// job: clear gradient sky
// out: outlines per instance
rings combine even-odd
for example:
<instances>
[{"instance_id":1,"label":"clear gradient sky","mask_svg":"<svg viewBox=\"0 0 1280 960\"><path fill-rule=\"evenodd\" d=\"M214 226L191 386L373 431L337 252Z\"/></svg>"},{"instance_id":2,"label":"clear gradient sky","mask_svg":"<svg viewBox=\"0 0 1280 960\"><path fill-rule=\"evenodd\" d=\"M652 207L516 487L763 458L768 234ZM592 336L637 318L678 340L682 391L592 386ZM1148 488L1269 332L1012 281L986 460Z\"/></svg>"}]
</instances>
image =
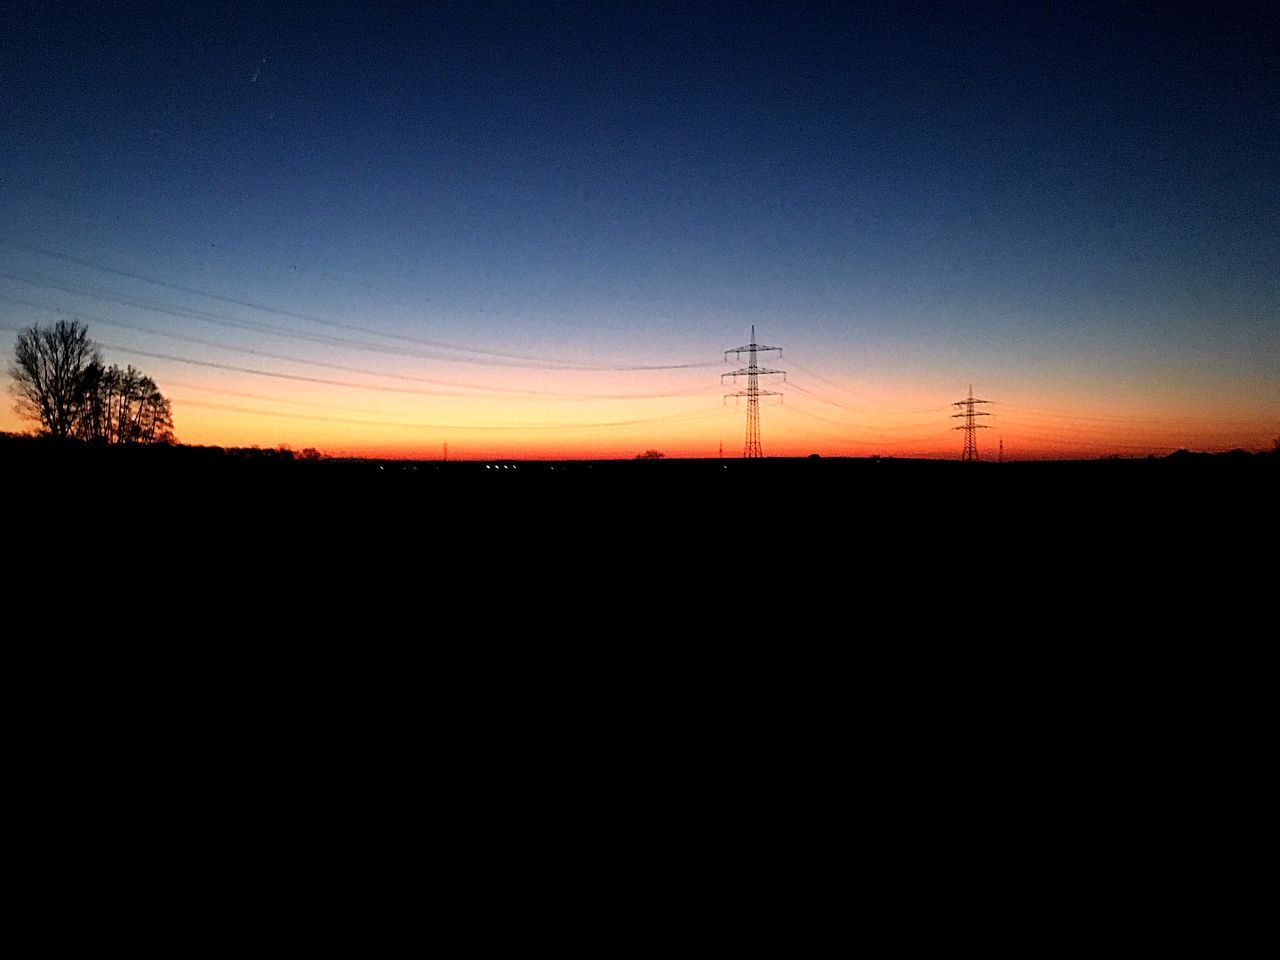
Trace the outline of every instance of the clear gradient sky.
<instances>
[{"instance_id":1,"label":"clear gradient sky","mask_svg":"<svg viewBox=\"0 0 1280 960\"><path fill-rule=\"evenodd\" d=\"M757 339L784 347L785 399L762 409L766 455L959 455L950 403L969 391L995 401L979 447L989 457L1002 437L1007 456L1074 456L1269 447L1280 417L1280 5L1260 4L471 4L17 4L0 27L0 340L10 357L15 328L64 316L85 320L108 361L137 365L173 400L178 439L200 444L318 447L330 453L452 457L629 456L653 446L675 457L742 453L745 409L722 399L723 350ZM27 429L6 400L0 430Z\"/></svg>"}]
</instances>

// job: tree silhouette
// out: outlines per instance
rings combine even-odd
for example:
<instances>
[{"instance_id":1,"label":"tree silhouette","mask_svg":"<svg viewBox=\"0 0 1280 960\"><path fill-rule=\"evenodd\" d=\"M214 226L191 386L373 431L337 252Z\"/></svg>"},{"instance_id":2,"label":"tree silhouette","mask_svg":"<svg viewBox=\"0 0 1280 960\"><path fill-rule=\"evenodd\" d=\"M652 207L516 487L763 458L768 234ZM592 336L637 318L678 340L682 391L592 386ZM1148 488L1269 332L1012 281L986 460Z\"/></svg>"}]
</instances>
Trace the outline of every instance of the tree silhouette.
<instances>
[{"instance_id":1,"label":"tree silhouette","mask_svg":"<svg viewBox=\"0 0 1280 960\"><path fill-rule=\"evenodd\" d=\"M87 327L77 321L60 320L50 327L32 326L19 332L11 371L19 414L38 421L43 431L59 439L70 437L113 444L146 443L170 443L174 441L170 402L161 394L153 380L130 366L123 370L118 365L104 366L95 343L88 338Z\"/></svg>"},{"instance_id":2,"label":"tree silhouette","mask_svg":"<svg viewBox=\"0 0 1280 960\"><path fill-rule=\"evenodd\" d=\"M86 372L86 393L81 415L76 424L75 435L86 440L99 440L111 444L146 443L167 443L173 441L172 422L170 403L160 392L153 380L130 366L123 371L117 364L105 369L99 363L93 363Z\"/></svg>"},{"instance_id":3,"label":"tree silhouette","mask_svg":"<svg viewBox=\"0 0 1280 960\"><path fill-rule=\"evenodd\" d=\"M654 460L661 459L665 457L664 453L655 449L649 449L636 455L635 460Z\"/></svg>"},{"instance_id":4,"label":"tree silhouette","mask_svg":"<svg viewBox=\"0 0 1280 960\"><path fill-rule=\"evenodd\" d=\"M36 325L19 331L10 372L17 398L16 409L19 414L38 421L43 431L58 439L71 436L81 412L86 394L86 377L91 368L101 365L96 345L88 337L87 327L77 321L59 320L50 327Z\"/></svg>"}]
</instances>

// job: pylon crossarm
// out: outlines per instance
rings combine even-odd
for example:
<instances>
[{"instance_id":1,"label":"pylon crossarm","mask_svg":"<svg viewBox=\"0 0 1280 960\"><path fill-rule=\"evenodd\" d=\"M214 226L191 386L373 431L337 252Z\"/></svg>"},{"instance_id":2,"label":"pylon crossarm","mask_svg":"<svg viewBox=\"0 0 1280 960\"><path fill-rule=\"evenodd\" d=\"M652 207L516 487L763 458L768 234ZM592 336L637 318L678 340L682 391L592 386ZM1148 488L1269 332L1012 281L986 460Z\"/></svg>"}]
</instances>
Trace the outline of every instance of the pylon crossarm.
<instances>
[{"instance_id":1,"label":"pylon crossarm","mask_svg":"<svg viewBox=\"0 0 1280 960\"><path fill-rule=\"evenodd\" d=\"M977 411L970 413L959 413L950 416L953 418L966 418L970 416L976 417L981 416L994 416L993 414Z\"/></svg>"},{"instance_id":2,"label":"pylon crossarm","mask_svg":"<svg viewBox=\"0 0 1280 960\"><path fill-rule=\"evenodd\" d=\"M774 375L781 374L785 381L786 371L767 368L744 368L738 370L721 374L722 382L725 377L732 377L756 375Z\"/></svg>"}]
</instances>

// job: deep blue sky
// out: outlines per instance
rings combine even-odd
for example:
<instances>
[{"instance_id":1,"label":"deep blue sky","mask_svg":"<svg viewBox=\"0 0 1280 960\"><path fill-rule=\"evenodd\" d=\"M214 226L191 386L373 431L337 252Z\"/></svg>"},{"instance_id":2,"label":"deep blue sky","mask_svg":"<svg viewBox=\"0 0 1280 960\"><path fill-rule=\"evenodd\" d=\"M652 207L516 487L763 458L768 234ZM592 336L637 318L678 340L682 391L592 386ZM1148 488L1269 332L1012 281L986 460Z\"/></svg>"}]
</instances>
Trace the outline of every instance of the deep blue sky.
<instances>
[{"instance_id":1,"label":"deep blue sky","mask_svg":"<svg viewBox=\"0 0 1280 960\"><path fill-rule=\"evenodd\" d=\"M977 378L1014 392L1044 383L1048 403L1078 377L1091 392L1147 363L1152 387L1175 381L1210 395L1219 382L1275 413L1280 295L1280 8L1275 4L612 4L198 5L34 4L5 19L0 47L2 238L238 298L471 345L613 362L646 351L671 360L708 359L744 340L751 321L839 379L869 365L895 397L914 379L942 391ZM122 279L0 245L0 271L120 290ZM3 289L54 304L63 293L10 283Z\"/></svg>"}]
</instances>

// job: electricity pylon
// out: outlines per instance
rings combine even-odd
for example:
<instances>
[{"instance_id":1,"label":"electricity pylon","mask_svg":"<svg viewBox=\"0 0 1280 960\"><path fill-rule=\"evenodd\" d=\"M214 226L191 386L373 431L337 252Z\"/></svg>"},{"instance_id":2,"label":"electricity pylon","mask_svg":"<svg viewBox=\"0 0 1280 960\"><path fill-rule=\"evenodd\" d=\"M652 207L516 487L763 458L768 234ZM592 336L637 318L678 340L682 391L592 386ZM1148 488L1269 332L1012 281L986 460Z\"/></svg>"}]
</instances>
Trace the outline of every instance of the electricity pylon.
<instances>
[{"instance_id":1,"label":"electricity pylon","mask_svg":"<svg viewBox=\"0 0 1280 960\"><path fill-rule=\"evenodd\" d=\"M991 414L974 410L974 404L980 404L991 403L991 401L974 398L971 384L968 398L951 405L961 408L963 412L951 415L955 418L964 417L964 424L953 429L965 431L964 450L962 456L962 461L978 461L976 438L976 429L987 428L985 424L976 424L975 418L981 416L991 416Z\"/></svg>"},{"instance_id":2,"label":"electricity pylon","mask_svg":"<svg viewBox=\"0 0 1280 960\"><path fill-rule=\"evenodd\" d=\"M725 359L727 363L731 353L737 355L740 361L741 353L747 353L749 358L747 367L721 375L722 383L725 377L747 376L747 388L724 396L737 398L745 396L748 402L744 458L762 458L760 435L759 396L782 395L781 393L759 389L759 376L781 374L786 379L785 371L758 367L756 354L776 351L781 358L782 348L759 345L755 342L755 330L752 324L750 344L725 351Z\"/></svg>"}]
</instances>

